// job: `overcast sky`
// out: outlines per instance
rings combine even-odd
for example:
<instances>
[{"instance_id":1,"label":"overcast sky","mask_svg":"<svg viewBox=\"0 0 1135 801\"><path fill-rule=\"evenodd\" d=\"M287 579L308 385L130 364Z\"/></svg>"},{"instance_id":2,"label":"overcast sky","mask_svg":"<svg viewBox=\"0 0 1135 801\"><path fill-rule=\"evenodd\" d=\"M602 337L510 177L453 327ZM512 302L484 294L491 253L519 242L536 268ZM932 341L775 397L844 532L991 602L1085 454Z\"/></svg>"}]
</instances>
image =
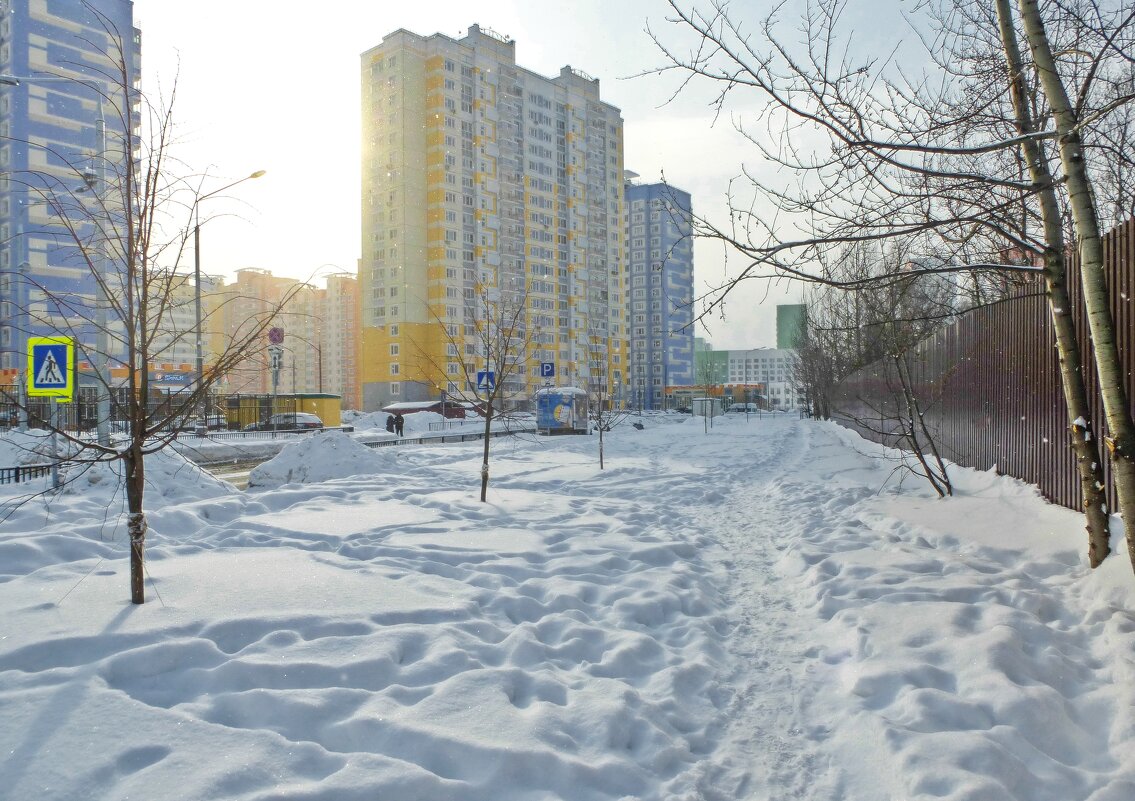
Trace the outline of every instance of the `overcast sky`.
<instances>
[{"instance_id":1,"label":"overcast sky","mask_svg":"<svg viewBox=\"0 0 1135 801\"><path fill-rule=\"evenodd\" d=\"M186 172L208 171L205 193L259 169L266 175L232 190L233 197L210 198L201 215L227 214L202 226L202 266L207 272L226 274L247 266L298 278L343 270L355 273L359 254L359 56L399 27L425 36L438 32L459 39L473 22L514 39L519 65L552 77L567 63L600 79L601 98L621 109L625 123L625 165L647 180L665 179L692 194L696 211L714 216L723 209L726 184L753 155L725 120L714 126L705 89L691 89L669 104L673 80L635 76L661 63L661 56L644 29L669 30L666 0L508 2L504 1L407 3L402 0L327 0L319 4L280 3L276 0L197 0L191 3L162 0L135 0L135 23L142 29L144 90L168 96L176 76L178 83L174 114ZM718 348L775 346L775 303L796 301L799 289L753 282L728 307L728 320L711 322L707 335ZM694 250L698 291L723 275L721 249L701 243Z\"/></svg>"}]
</instances>

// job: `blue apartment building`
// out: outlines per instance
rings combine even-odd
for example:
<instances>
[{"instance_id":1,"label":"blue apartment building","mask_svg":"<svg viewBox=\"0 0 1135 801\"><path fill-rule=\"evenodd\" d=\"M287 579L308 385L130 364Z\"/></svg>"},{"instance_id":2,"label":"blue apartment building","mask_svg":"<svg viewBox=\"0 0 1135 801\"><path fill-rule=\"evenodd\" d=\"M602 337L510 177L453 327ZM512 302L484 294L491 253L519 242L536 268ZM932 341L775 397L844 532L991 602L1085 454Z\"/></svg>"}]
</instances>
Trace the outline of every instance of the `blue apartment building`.
<instances>
[{"instance_id":1,"label":"blue apartment building","mask_svg":"<svg viewBox=\"0 0 1135 801\"><path fill-rule=\"evenodd\" d=\"M689 193L664 183L641 184L634 181L637 176L628 172L625 187L626 237L628 261L627 316L629 353L627 405L636 409L664 409L666 386L695 384L693 254L691 232L692 205Z\"/></svg>"},{"instance_id":2,"label":"blue apartment building","mask_svg":"<svg viewBox=\"0 0 1135 801\"><path fill-rule=\"evenodd\" d=\"M80 361L90 352L94 341L92 310L97 293L95 271L107 277L108 293L121 286L121 234L117 225L126 202L122 187L132 134L141 122L135 94L139 81L141 36L133 24L133 2L119 0L0 0L0 365L8 382L26 362L27 337L62 333L78 339Z\"/></svg>"}]
</instances>

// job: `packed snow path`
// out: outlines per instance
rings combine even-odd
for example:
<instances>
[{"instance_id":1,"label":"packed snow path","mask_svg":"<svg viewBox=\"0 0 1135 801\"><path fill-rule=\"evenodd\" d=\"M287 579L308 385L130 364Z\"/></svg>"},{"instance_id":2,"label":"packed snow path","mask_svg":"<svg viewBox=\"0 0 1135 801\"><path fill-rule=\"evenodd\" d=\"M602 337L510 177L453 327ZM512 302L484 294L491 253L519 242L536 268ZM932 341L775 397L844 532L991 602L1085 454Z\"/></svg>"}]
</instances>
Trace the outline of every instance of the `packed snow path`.
<instances>
[{"instance_id":1,"label":"packed snow path","mask_svg":"<svg viewBox=\"0 0 1135 801\"><path fill-rule=\"evenodd\" d=\"M1135 774L1120 745L1134 740L1135 623L1124 552L1107 567L1122 589L1082 567L1080 519L1037 501L1031 487L971 471L954 471L960 497L939 501L891 461L879 461L879 450L838 428L805 425L787 437L763 437L750 479L738 481L714 528L733 559L733 654L740 659L729 732L715 752L726 755L719 772L708 771L699 784L702 798L890 799L906 798L1035 799L1135 797Z\"/></svg>"},{"instance_id":2,"label":"packed snow path","mask_svg":"<svg viewBox=\"0 0 1135 801\"><path fill-rule=\"evenodd\" d=\"M597 469L597 437L517 439L495 443L489 504L478 503L479 451L475 446L375 452L331 431L296 444L256 471L253 492L238 493L172 456L151 460L150 604L130 606L116 484L105 471L84 476L65 497L18 508L0 527L0 799L220 799L573 801L758 799L1110 801L1135 797L1135 768L1124 761L1135 744L1135 595L1125 558L1087 571L1079 516L1043 503L1029 486L987 474L957 470L959 497L939 502L910 478L901 488L879 449L832 425L776 416L720 418L707 433L701 420L664 416L610 432L606 471Z\"/></svg>"},{"instance_id":3,"label":"packed snow path","mask_svg":"<svg viewBox=\"0 0 1135 801\"><path fill-rule=\"evenodd\" d=\"M799 642L799 619L776 571L783 536L792 526L784 516L793 512L779 491L780 478L794 469L811 445L811 438L778 423L736 470L713 470L719 493L703 513L704 528L717 533L729 574L725 596L731 607L728 640L736 665L726 715L726 727L715 754L697 767L696 797L708 801L745 798L837 798L818 766L815 743L806 736L808 685L800 675L810 661ZM733 431L729 424L718 421L701 457L712 463L719 434ZM748 425L769 425L765 418L749 418Z\"/></svg>"}]
</instances>

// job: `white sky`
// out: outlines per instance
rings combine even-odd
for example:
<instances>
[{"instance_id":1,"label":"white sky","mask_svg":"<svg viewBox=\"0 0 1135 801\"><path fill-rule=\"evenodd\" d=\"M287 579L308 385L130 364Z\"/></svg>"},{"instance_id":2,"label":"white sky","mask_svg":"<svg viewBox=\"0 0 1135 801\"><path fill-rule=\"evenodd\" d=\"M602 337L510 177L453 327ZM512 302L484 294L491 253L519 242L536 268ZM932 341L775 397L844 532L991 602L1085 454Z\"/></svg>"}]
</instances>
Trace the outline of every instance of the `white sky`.
<instances>
[{"instance_id":1,"label":"white sky","mask_svg":"<svg viewBox=\"0 0 1135 801\"><path fill-rule=\"evenodd\" d=\"M316 5L259 0L199 0L193 3L135 0L135 21L143 33L144 91L167 95L175 75L178 81L174 115L186 171L216 176L204 184L204 192L262 169L267 175L242 185L227 196L210 199L203 215L229 214L202 229L202 264L206 271L225 275L245 266L303 279L326 272L356 271L359 246L359 55L399 27L424 35L440 32L459 39L473 22L515 39L518 64L551 77L567 63L600 79L602 99L622 109L625 122L625 164L647 180L657 180L664 170L668 182L691 192L697 212L713 215L723 207L727 182L753 154L724 120L713 126L705 92L689 91L667 106L674 81L633 75L661 63L661 56L645 32L647 20L657 29L668 29L665 0L622 0L618 3L582 2L405 2L333 0ZM753 282L728 307L728 321L714 321L708 333L715 346L730 349L775 345L775 303L797 301L798 290ZM694 250L698 291L722 274L721 249L701 242Z\"/></svg>"}]
</instances>

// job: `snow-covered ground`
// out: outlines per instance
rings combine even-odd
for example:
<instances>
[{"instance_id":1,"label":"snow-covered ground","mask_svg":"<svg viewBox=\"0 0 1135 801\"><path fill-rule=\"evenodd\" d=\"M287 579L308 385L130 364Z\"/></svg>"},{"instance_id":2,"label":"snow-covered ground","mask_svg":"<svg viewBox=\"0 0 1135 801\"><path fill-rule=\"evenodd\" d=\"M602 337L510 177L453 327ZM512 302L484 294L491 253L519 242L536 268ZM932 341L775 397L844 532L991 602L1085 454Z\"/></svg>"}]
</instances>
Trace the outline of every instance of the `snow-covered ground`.
<instances>
[{"instance_id":1,"label":"snow-covered ground","mask_svg":"<svg viewBox=\"0 0 1135 801\"><path fill-rule=\"evenodd\" d=\"M1082 519L1011 479L963 469L953 472L959 496L940 502L912 478L900 485L878 448L833 425L777 415L719 418L707 434L700 419L658 415L606 435L606 471L598 470L596 437L494 439L489 504L478 503L480 444L369 450L332 431L302 439L253 473L262 488L239 493L173 454L149 460L148 604L130 605L120 491L110 469L91 471L61 496L27 502L0 523L0 798L17 800L242 799L483 801L693 799L1130 801L1135 788L1135 579L1122 552L1093 573L1086 566ZM23 485L0 487L0 502L22 497Z\"/></svg>"}]
</instances>

